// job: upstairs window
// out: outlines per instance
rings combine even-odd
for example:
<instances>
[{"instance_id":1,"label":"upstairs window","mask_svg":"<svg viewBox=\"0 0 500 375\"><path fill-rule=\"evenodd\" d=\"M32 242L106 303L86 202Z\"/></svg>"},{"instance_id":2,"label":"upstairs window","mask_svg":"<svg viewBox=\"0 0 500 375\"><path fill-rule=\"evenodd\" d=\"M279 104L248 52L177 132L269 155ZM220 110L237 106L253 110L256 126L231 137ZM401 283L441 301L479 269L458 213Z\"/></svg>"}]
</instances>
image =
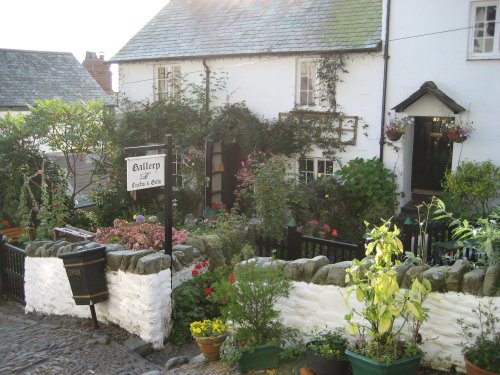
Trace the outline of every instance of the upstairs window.
<instances>
[{"instance_id":1,"label":"upstairs window","mask_svg":"<svg viewBox=\"0 0 500 375\"><path fill-rule=\"evenodd\" d=\"M297 62L296 107L303 109L317 109L323 106L324 108L327 104L325 98L324 86L318 76L318 61L315 59L299 59Z\"/></svg>"},{"instance_id":2,"label":"upstairs window","mask_svg":"<svg viewBox=\"0 0 500 375\"><path fill-rule=\"evenodd\" d=\"M499 16L500 1L483 1L471 3L471 28L470 33L469 56L472 59L500 58L500 33L499 29L500 15Z\"/></svg>"},{"instance_id":3,"label":"upstairs window","mask_svg":"<svg viewBox=\"0 0 500 375\"><path fill-rule=\"evenodd\" d=\"M155 101L174 100L180 100L181 94L181 70L180 66L170 65L159 65L161 66L156 66L155 71L156 76L155 79L156 83L155 88Z\"/></svg>"}]
</instances>

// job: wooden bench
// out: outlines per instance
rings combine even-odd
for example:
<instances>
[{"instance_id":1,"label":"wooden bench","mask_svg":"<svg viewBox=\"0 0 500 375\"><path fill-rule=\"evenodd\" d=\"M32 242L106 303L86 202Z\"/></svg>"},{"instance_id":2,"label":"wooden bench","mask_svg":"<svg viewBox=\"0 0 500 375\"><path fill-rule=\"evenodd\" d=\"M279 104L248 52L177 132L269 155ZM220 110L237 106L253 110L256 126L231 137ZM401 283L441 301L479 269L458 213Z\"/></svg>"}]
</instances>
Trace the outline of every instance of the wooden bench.
<instances>
[{"instance_id":1,"label":"wooden bench","mask_svg":"<svg viewBox=\"0 0 500 375\"><path fill-rule=\"evenodd\" d=\"M14 227L12 228L6 228L0 229L0 234L1 234L8 239L6 240L11 243L16 242L20 236L24 236L26 234L25 229L24 227Z\"/></svg>"}]
</instances>

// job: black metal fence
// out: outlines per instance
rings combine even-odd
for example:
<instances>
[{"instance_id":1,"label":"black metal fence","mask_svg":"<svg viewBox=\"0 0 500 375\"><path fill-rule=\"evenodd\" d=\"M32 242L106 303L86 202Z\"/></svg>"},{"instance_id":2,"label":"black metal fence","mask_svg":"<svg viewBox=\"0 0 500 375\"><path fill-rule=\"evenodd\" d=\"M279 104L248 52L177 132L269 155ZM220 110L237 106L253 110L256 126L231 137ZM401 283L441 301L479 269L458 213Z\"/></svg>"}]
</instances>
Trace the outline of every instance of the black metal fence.
<instances>
[{"instance_id":1,"label":"black metal fence","mask_svg":"<svg viewBox=\"0 0 500 375\"><path fill-rule=\"evenodd\" d=\"M275 256L280 259L288 260L292 260L300 258L311 258L320 255L324 255L329 259L331 263L363 258L365 254L364 241L358 244L354 244L322 239L302 234L295 226L289 226L285 238L279 241L275 239L257 235L255 241L258 256ZM437 222L431 222L422 228L425 229L425 236L421 232L421 226L417 222L406 223L401 225L401 239L405 252L411 252L422 257L425 262L436 262L438 257L443 254L439 254L435 245L438 244L453 242L451 229L448 222L439 221Z\"/></svg>"},{"instance_id":2,"label":"black metal fence","mask_svg":"<svg viewBox=\"0 0 500 375\"><path fill-rule=\"evenodd\" d=\"M349 260L356 258L360 259L364 257L364 244L357 245L336 241L317 238L305 235L298 231L296 226L289 226L285 239L280 241L262 236L256 236L257 256L275 256L280 259L289 260L293 260L301 258L312 258L319 255L323 255L327 257L331 263Z\"/></svg>"},{"instance_id":3,"label":"black metal fence","mask_svg":"<svg viewBox=\"0 0 500 375\"><path fill-rule=\"evenodd\" d=\"M26 254L24 250L17 247L11 244L7 243L6 239L0 234L0 294L4 294L24 305L25 305L24 279L25 269L24 267Z\"/></svg>"}]
</instances>

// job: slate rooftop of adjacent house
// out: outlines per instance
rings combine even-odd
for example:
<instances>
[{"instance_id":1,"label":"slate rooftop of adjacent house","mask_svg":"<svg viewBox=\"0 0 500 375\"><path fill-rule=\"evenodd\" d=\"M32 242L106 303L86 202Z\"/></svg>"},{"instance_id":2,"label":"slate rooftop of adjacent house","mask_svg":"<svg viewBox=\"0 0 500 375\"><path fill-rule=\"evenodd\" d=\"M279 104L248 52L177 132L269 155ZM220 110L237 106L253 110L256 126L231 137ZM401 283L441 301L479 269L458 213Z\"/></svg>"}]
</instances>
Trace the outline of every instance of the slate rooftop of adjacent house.
<instances>
[{"instance_id":1,"label":"slate rooftop of adjacent house","mask_svg":"<svg viewBox=\"0 0 500 375\"><path fill-rule=\"evenodd\" d=\"M44 100L58 98L65 102L97 100L102 100L105 105L112 105L113 99L110 95L106 94L88 72L71 53L0 49L0 108L26 109L28 105L34 105L36 99Z\"/></svg>"},{"instance_id":2,"label":"slate rooftop of adjacent house","mask_svg":"<svg viewBox=\"0 0 500 375\"><path fill-rule=\"evenodd\" d=\"M117 62L163 59L195 58L221 56L234 56L274 54L306 53L340 51L361 51L376 50L380 48L382 25L382 0L172 0L129 41L110 61Z\"/></svg>"}]
</instances>

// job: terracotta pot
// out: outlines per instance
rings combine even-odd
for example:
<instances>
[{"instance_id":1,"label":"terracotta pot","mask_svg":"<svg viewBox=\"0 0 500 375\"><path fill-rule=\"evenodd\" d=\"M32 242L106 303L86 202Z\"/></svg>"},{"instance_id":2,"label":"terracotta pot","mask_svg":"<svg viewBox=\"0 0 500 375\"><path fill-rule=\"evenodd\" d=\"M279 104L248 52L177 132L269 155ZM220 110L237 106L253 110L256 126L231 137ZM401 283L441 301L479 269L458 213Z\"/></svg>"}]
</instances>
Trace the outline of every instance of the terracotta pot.
<instances>
[{"instance_id":1,"label":"terracotta pot","mask_svg":"<svg viewBox=\"0 0 500 375\"><path fill-rule=\"evenodd\" d=\"M467 360L467 359L464 355L464 358L466 366L466 373L469 375L498 375L498 373L485 370L482 369L476 366Z\"/></svg>"},{"instance_id":2,"label":"terracotta pot","mask_svg":"<svg viewBox=\"0 0 500 375\"><path fill-rule=\"evenodd\" d=\"M225 334L215 337L196 337L195 339L200 350L204 357L209 361L215 361L219 359L220 355L220 347L228 336L226 332Z\"/></svg>"},{"instance_id":3,"label":"terracotta pot","mask_svg":"<svg viewBox=\"0 0 500 375\"><path fill-rule=\"evenodd\" d=\"M403 133L398 131L391 130L387 130L386 133L387 138L391 141L397 141L402 137Z\"/></svg>"}]
</instances>

